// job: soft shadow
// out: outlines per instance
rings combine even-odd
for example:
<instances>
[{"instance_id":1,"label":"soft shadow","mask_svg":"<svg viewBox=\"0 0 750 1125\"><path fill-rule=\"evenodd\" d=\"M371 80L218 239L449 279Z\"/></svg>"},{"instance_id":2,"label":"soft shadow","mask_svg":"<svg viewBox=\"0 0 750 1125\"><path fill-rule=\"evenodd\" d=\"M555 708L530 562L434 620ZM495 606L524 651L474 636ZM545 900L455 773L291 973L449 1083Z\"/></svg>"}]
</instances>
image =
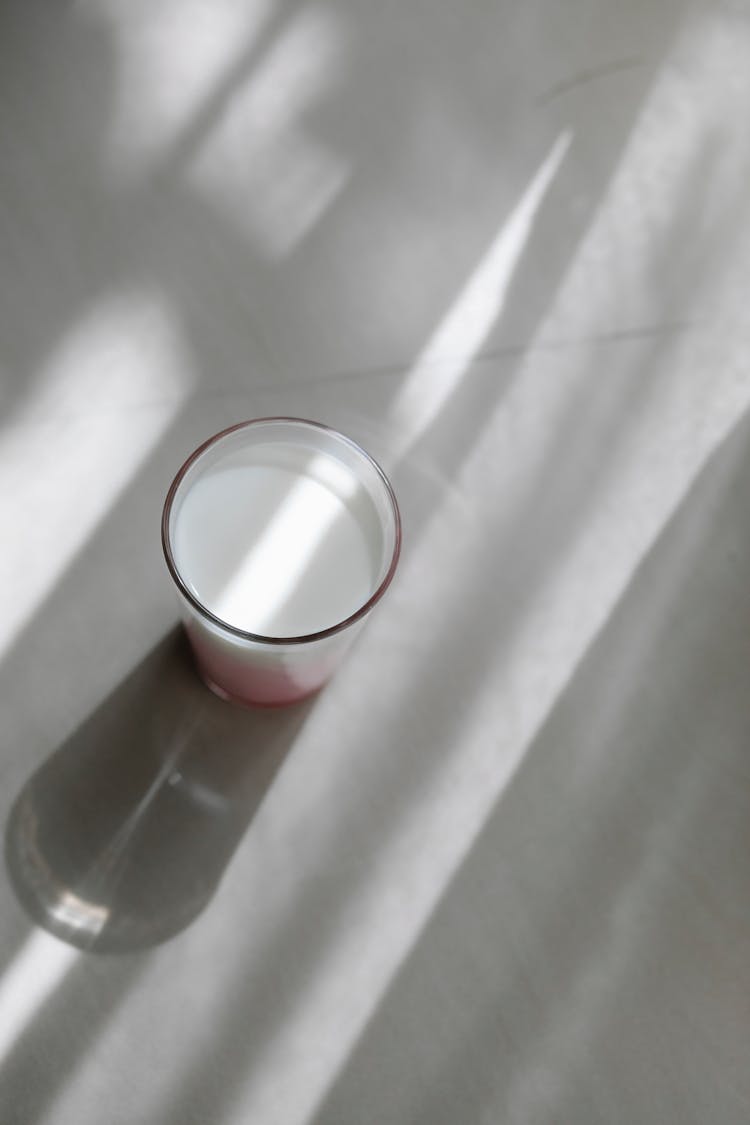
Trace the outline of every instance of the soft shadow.
<instances>
[{"instance_id":1,"label":"soft shadow","mask_svg":"<svg viewBox=\"0 0 750 1125\"><path fill-rule=\"evenodd\" d=\"M170 216L166 219L159 207L139 209L137 200L132 206L143 222L135 224L141 232L132 256L138 259L138 277L143 275L163 282L179 308L186 313L191 348L196 351L198 371L220 371L223 378L231 373L237 357L228 349L222 360L217 340L230 334L235 323L246 332L245 304L251 306L257 291L264 288L258 278L253 279L244 255L244 248L231 225L210 214L210 205L193 198L186 188L168 192L165 186L161 205ZM310 889L294 905L293 921L302 919L307 925L292 925L273 935L273 944L259 951L258 959L262 972L249 978L239 989L227 1011L226 1022L216 1031L216 1042L221 1046L246 1037L245 1012L251 1006L257 1019L254 1036L259 1052L264 1041L268 1041L288 1013L282 1009L271 983L263 994L264 983L291 972L302 982L319 970L320 954L335 932L341 913L361 874L356 864L337 873L324 870L320 880L311 880ZM432 760L427 770L417 755L405 755L396 768L390 758L373 770L377 787L374 797L368 794L367 801L354 802L353 816L363 817L366 831L359 836L370 834L375 843L399 820L436 768L447 758L455 743L455 733L474 693L467 686L497 639L496 620L486 613L487 621L462 622L462 635L471 635L470 629L476 625L479 643L474 658L469 660L439 709L438 720L448 719L431 749ZM577 246L578 240L606 187L639 108L641 99L638 95L630 100L610 130L611 144L607 145L600 174L587 176L585 162L580 164L585 193L582 219L574 223L571 216L561 212L559 199L550 200L546 223L551 227L562 230L553 246L555 254L532 252L525 266L529 290L537 296L518 324L514 324L513 307L528 309L519 297L523 294L522 275L505 319L508 339L514 340L530 338ZM52 622L59 621L70 609L61 609L65 592L90 580L90 572L112 575L101 565L113 541L111 532L126 525L126 517L136 506L139 512L144 510L143 478L139 478L117 509L96 532L81 558L76 559L65 579L42 607L12 654L17 666L22 672L21 662L33 670L32 656L38 651L43 665L51 661L41 653L43 639L49 652L49 638L53 633L48 612L52 610ZM535 588L535 580L545 575L547 568L539 561L530 572L523 577L524 561L528 556L544 558L543 554L535 556L535 547L549 539L554 547L565 542L571 530L566 524L566 515L585 516L589 506L584 500L576 499L576 487L587 479L578 460L577 467L555 491L563 502L549 535L541 526L529 534L514 566L514 578L501 593L501 611L512 602L512 597L519 585L523 591L522 610ZM419 452L441 453L437 459L448 475L453 465L460 465L466 452L461 434L466 433L476 440L476 430L458 426L456 412L465 410L468 418L474 413L478 401L476 397L464 403L460 395L448 405L434 432L428 434ZM182 1122L195 1112L194 1106L205 1083L207 1065L216 1066L216 1057L211 1061L205 1058L196 1065L179 1093L177 1112L169 1119ZM318 280L317 273L300 269L298 286L306 285L323 303L317 319L318 324L336 323L346 319L339 309L334 319L330 314L341 294L332 286L309 285L311 276ZM209 1108L209 1116L216 1119L240 1074L247 1074L254 1064L252 1058L243 1053L240 1066L225 1060L221 1067L222 1093ZM487 551L483 552L477 578L489 583L490 567L497 568L497 558L502 557L504 540L499 533L488 536ZM351 98L341 98L339 107L327 107L334 123L327 123L334 140L340 139L335 127L337 113L343 114L339 131L349 140L354 134L353 125L359 124L356 112L353 121L349 119ZM427 678L414 686L411 697L429 699L428 689L447 670L446 682L453 685L456 667L442 668L439 652ZM509 97L502 99L492 98L492 129L487 131L489 138L497 137L497 101L512 107L522 105L517 96L511 70L504 68ZM514 140L528 128L523 115L514 111L510 116L518 125L503 132L504 142L511 151ZM345 854L350 826L340 809L334 812L339 825L336 835L336 843ZM141 776L147 787L152 785L166 763L152 756L150 769L142 767ZM379 65L386 52L372 49L370 55L368 75L377 70L377 88L383 87ZM402 112L392 115L399 127L393 131L394 142L387 150L400 157L398 138L405 134L401 126ZM497 398L497 384L487 379L480 389L486 392L487 414ZM518 68L529 69L525 51L512 52L505 49L505 62L512 63L511 55L518 60ZM392 99L407 104L409 90L389 82ZM357 130L362 150L372 145L372 130L364 127ZM152 560L141 550L136 559L140 571L146 571ZM103 833L95 825L86 829L85 840L99 840ZM165 783L155 802L177 799ZM292 321L292 341L307 338L304 329ZM82 604L93 621L91 590L87 589ZM465 85L465 67L460 67L456 83L456 95ZM386 736L399 736L399 721L387 723ZM236 316L225 316L224 307L228 295L236 309ZM564 184L563 200L572 199L576 185ZM550 247L542 226L542 235L535 240L535 247ZM217 319L227 331L212 334L204 330L215 325ZM392 293L391 270L384 271L389 301ZM403 38L404 28L399 20L393 23L393 34ZM102 788L107 792L108 774L103 770L98 774ZM202 813L192 810L193 823L205 826ZM424 39L420 21L414 21L414 36ZM446 52L457 53L447 34L444 38ZM242 286L229 286L226 281L236 276L242 279ZM467 120L476 120L475 104L470 104ZM369 115L370 98L360 96L360 101ZM63 796L72 782L69 778L57 791ZM376 26L367 42L379 44ZM617 416L619 401L612 401L612 417ZM222 870L220 854L215 865L218 879ZM153 819L150 829L153 839L158 825ZM74 748L77 735L66 744L67 749ZM529 36L523 47L534 43L536 36ZM81 605L68 601L68 606L75 605L77 614L81 613ZM456 23L463 24L463 15L455 14ZM77 798L82 805L87 805L86 795ZM231 295L236 292L243 294L243 302ZM627 414L627 393L621 397ZM279 301L277 290L272 290L273 301ZM135 723L134 735L140 740L141 735ZM374 80L365 92L377 89ZM97 763L97 756L91 752L87 757ZM409 67L396 70L408 76ZM537 69L547 70L539 58ZM91 786L87 792L101 799ZM422 719L416 714L414 730ZM130 225L123 219L123 225L130 234ZM514 622L519 611L510 610ZM449 453L445 461L441 457L444 449ZM547 280L540 286L538 280L541 275ZM127 763L127 754L123 753L120 761ZM96 592L103 591L101 578ZM392 792L394 799L392 805L387 802ZM137 541L129 529L129 540ZM197 889L194 896L199 900L201 891ZM466 698L466 707L457 702ZM357 1119L357 1109L349 1120ZM425 311L425 324L431 319ZM33 792L33 779L27 792ZM118 534L118 553L122 543ZM80 876L89 875L78 868ZM185 902L190 898L186 887ZM130 779L131 792L136 788ZM112 879L119 877L114 869ZM658 55L658 43L653 52ZM115 832L121 827L112 825Z\"/></svg>"},{"instance_id":2,"label":"soft shadow","mask_svg":"<svg viewBox=\"0 0 750 1125\"><path fill-rule=\"evenodd\" d=\"M750 423L747 416L718 450L640 568L625 595L558 702L375 1012L315 1118L315 1125L406 1120L414 1125L500 1121L509 1125L680 1120L745 1121L750 1098L745 1052L737 1048L738 1028L746 1017L746 970L750 941L745 911L749 813L747 752L750 589L747 579L750 527L743 498L750 475Z\"/></svg>"},{"instance_id":3,"label":"soft shadow","mask_svg":"<svg viewBox=\"0 0 750 1125\"><path fill-rule=\"evenodd\" d=\"M3 1059L0 1080L3 1125L29 1125L46 1120L59 1120L53 1109L46 1119L45 1113L65 1089L80 1062L97 1049L105 1036L110 1022L136 986L149 963L148 954L135 954L131 956L95 957L79 956L58 988L46 1001L33 1020L19 1030L7 1057Z\"/></svg>"},{"instance_id":4,"label":"soft shadow","mask_svg":"<svg viewBox=\"0 0 750 1125\"><path fill-rule=\"evenodd\" d=\"M11 811L6 831L6 863L15 893L33 920L61 939L90 952L129 952L153 946L179 933L208 906L240 841L312 706L312 702L274 711L245 711L216 700L197 679L181 631L173 630L26 783Z\"/></svg>"}]
</instances>

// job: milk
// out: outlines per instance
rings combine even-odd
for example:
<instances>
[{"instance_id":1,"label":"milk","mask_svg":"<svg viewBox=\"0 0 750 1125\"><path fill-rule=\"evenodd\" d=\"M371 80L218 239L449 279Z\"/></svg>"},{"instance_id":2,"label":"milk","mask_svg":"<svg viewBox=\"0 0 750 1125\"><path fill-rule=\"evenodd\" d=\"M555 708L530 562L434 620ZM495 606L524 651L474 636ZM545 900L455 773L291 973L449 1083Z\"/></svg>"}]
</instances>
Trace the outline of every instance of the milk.
<instances>
[{"instance_id":1,"label":"milk","mask_svg":"<svg viewBox=\"0 0 750 1125\"><path fill-rule=\"evenodd\" d=\"M287 702L316 690L332 671L357 630L357 621L338 629L362 612L392 570L398 547L398 510L381 473L363 452L340 435L308 423L275 420L250 424L219 438L185 470L167 507L168 540L181 596L184 620L204 679L220 694L246 702Z\"/></svg>"},{"instance_id":2,"label":"milk","mask_svg":"<svg viewBox=\"0 0 750 1125\"><path fill-rule=\"evenodd\" d=\"M378 515L364 487L347 467L328 455L276 442L245 450L221 460L196 482L181 505L174 532L174 558L193 594L215 615L240 630L274 637L291 637L315 633L347 619L367 601L375 588L383 547Z\"/></svg>"}]
</instances>

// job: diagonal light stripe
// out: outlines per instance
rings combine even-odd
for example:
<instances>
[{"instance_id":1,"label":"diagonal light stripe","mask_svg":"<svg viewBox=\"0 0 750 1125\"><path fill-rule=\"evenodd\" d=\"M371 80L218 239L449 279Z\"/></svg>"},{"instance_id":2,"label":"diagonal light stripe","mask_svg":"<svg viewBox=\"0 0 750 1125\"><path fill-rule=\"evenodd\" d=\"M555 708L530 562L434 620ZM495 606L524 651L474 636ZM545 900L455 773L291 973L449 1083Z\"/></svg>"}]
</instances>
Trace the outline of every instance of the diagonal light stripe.
<instances>
[{"instance_id":1,"label":"diagonal light stripe","mask_svg":"<svg viewBox=\"0 0 750 1125\"><path fill-rule=\"evenodd\" d=\"M468 283L422 352L395 399L392 415L393 424L405 435L405 452L426 430L440 413L484 343L503 309L510 284L532 232L535 217L570 147L573 133L566 131L559 136L506 221Z\"/></svg>"},{"instance_id":2,"label":"diagonal light stripe","mask_svg":"<svg viewBox=\"0 0 750 1125\"><path fill-rule=\"evenodd\" d=\"M0 656L8 649L93 530L108 511L179 412L193 382L193 369L169 306L163 299L141 292L107 297L78 323L51 358L37 388L5 433L0 434L0 524L6 532L0 557Z\"/></svg>"},{"instance_id":3,"label":"diagonal light stripe","mask_svg":"<svg viewBox=\"0 0 750 1125\"><path fill-rule=\"evenodd\" d=\"M79 951L41 930L34 930L0 978L0 1067L18 1040L46 1001L53 995L74 963L80 956Z\"/></svg>"}]
</instances>

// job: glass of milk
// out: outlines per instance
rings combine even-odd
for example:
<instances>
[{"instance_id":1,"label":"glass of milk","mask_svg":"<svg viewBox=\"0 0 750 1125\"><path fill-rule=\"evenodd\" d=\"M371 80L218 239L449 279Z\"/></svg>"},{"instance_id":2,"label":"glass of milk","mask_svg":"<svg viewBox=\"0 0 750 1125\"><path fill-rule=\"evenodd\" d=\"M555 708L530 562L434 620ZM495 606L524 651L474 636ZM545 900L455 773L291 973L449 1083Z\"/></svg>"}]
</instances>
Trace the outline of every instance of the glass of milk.
<instances>
[{"instance_id":1,"label":"glass of milk","mask_svg":"<svg viewBox=\"0 0 750 1125\"><path fill-rule=\"evenodd\" d=\"M211 689L225 699L248 705L279 705L295 702L315 692L328 680L367 616L388 588L397 566L401 540L400 515L392 487L378 464L352 440L324 425L303 419L275 417L240 423L210 438L191 455L178 472L167 494L162 517L162 541L166 562L177 589L182 616L201 675Z\"/></svg>"}]
</instances>

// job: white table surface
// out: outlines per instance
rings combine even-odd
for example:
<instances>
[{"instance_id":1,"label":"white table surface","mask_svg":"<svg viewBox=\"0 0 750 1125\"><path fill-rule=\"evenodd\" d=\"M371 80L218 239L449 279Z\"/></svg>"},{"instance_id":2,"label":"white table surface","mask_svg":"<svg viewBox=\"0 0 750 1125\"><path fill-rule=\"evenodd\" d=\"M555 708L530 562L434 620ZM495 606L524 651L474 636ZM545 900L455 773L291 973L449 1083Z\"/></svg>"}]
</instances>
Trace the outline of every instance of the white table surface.
<instances>
[{"instance_id":1,"label":"white table surface","mask_svg":"<svg viewBox=\"0 0 750 1125\"><path fill-rule=\"evenodd\" d=\"M0 1122L26 1125L744 1125L750 1118L750 161L750 7L739 0L486 3L238 0L8 0L0 13L0 800L6 840L0 879ZM184 662L157 534L162 499L175 469L200 440L231 422L271 413L313 417L354 435L390 470L404 511L405 547L398 577L338 676L313 703L287 711L246 713L213 700ZM95 921L88 951L66 939L84 899Z\"/></svg>"}]
</instances>

